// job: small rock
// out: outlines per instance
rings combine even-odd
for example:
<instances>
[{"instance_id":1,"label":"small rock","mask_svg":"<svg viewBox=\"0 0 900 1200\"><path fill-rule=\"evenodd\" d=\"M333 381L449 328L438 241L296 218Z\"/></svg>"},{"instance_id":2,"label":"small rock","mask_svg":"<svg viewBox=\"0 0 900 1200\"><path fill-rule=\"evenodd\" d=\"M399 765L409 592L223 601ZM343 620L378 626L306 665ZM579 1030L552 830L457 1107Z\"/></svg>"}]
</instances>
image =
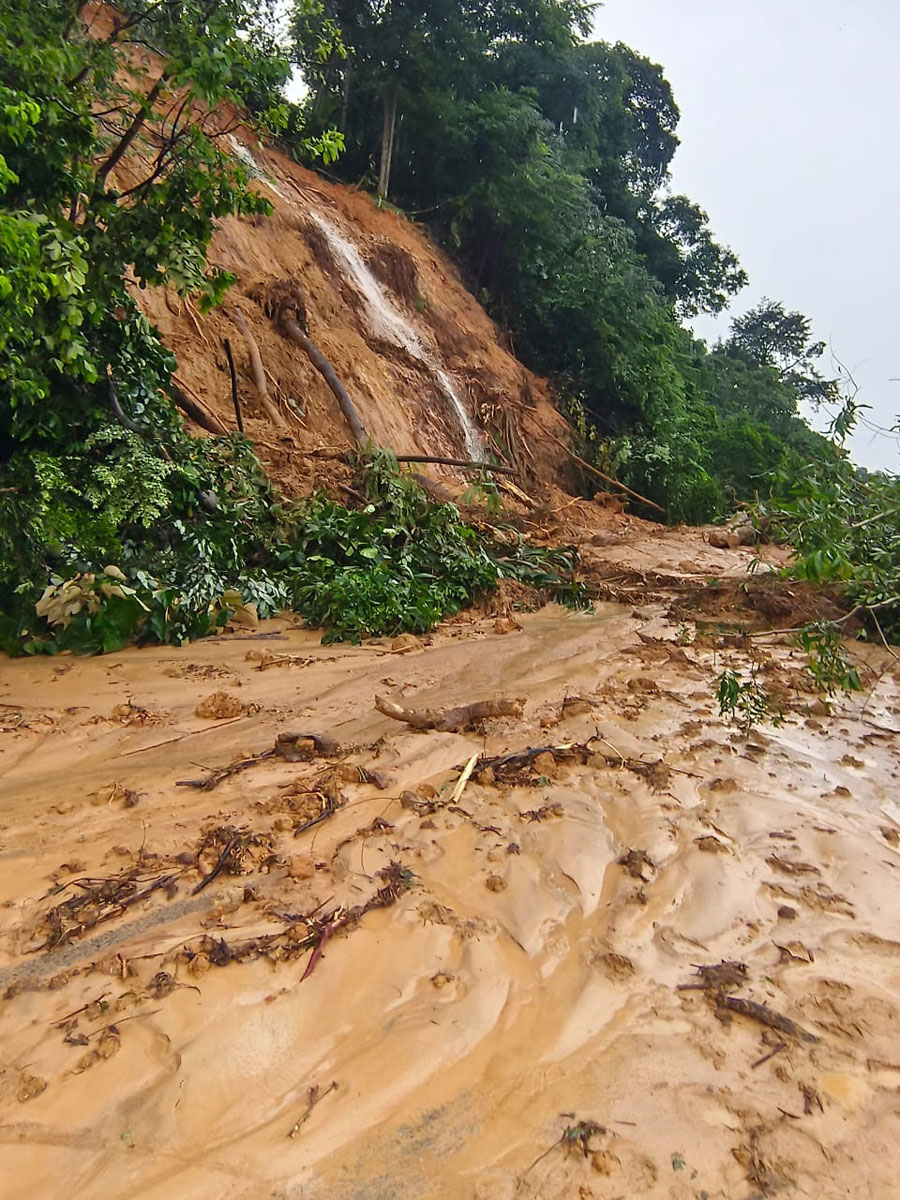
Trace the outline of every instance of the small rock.
<instances>
[{"instance_id":1,"label":"small rock","mask_svg":"<svg viewBox=\"0 0 900 1200\"><path fill-rule=\"evenodd\" d=\"M494 623L494 631L498 634L505 634L521 630L522 626L511 617L507 616L497 618Z\"/></svg>"},{"instance_id":2,"label":"small rock","mask_svg":"<svg viewBox=\"0 0 900 1200\"><path fill-rule=\"evenodd\" d=\"M536 774L551 777L555 776L556 768L556 761L552 753L548 751L543 751L532 759L531 768Z\"/></svg>"},{"instance_id":3,"label":"small rock","mask_svg":"<svg viewBox=\"0 0 900 1200\"><path fill-rule=\"evenodd\" d=\"M486 882L486 887L493 892L500 892L506 889L508 885L506 880L501 876L493 874L487 877Z\"/></svg>"},{"instance_id":4,"label":"small rock","mask_svg":"<svg viewBox=\"0 0 900 1200\"><path fill-rule=\"evenodd\" d=\"M787 920L793 920L797 918L798 914L797 910L787 904L779 907L777 914L780 919Z\"/></svg>"},{"instance_id":5,"label":"small rock","mask_svg":"<svg viewBox=\"0 0 900 1200\"><path fill-rule=\"evenodd\" d=\"M574 696L563 699L562 712L563 717L571 717L590 714L592 711L591 703L581 697Z\"/></svg>"},{"instance_id":6,"label":"small rock","mask_svg":"<svg viewBox=\"0 0 900 1200\"><path fill-rule=\"evenodd\" d=\"M195 955L190 961L189 965L189 969L192 975L199 977L203 976L210 969L210 959L204 954L200 953Z\"/></svg>"},{"instance_id":7,"label":"small rock","mask_svg":"<svg viewBox=\"0 0 900 1200\"><path fill-rule=\"evenodd\" d=\"M695 843L701 851L712 853L728 853L728 847L713 835L706 835L694 839Z\"/></svg>"},{"instance_id":8,"label":"small rock","mask_svg":"<svg viewBox=\"0 0 900 1200\"><path fill-rule=\"evenodd\" d=\"M442 989L456 978L450 973L443 971L438 971L431 979L433 986L438 989Z\"/></svg>"},{"instance_id":9,"label":"small rock","mask_svg":"<svg viewBox=\"0 0 900 1200\"><path fill-rule=\"evenodd\" d=\"M709 531L708 538L709 545L714 548L727 549L731 549L735 548L740 544L737 536L733 533L723 529L714 529Z\"/></svg>"},{"instance_id":10,"label":"small rock","mask_svg":"<svg viewBox=\"0 0 900 1200\"><path fill-rule=\"evenodd\" d=\"M305 880L313 877L316 869L314 860L308 855L295 855L290 860L288 872L291 879L298 880Z\"/></svg>"}]
</instances>

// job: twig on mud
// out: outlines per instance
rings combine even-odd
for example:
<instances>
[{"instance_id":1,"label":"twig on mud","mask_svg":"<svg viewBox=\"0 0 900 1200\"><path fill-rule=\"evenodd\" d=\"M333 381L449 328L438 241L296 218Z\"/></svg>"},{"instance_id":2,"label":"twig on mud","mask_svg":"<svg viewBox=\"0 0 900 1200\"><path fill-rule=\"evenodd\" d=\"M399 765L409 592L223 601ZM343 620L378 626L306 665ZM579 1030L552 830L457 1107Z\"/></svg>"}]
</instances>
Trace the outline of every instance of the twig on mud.
<instances>
[{"instance_id":1,"label":"twig on mud","mask_svg":"<svg viewBox=\"0 0 900 1200\"><path fill-rule=\"evenodd\" d=\"M337 925L324 924L322 927L309 960L300 981L302 983L311 975L323 953L325 944L333 931Z\"/></svg>"},{"instance_id":2,"label":"twig on mud","mask_svg":"<svg viewBox=\"0 0 900 1200\"><path fill-rule=\"evenodd\" d=\"M191 891L191 896L196 895L203 890L220 874L237 843L241 840L240 835L235 835L229 840L216 863L212 869Z\"/></svg>"},{"instance_id":3,"label":"twig on mud","mask_svg":"<svg viewBox=\"0 0 900 1200\"><path fill-rule=\"evenodd\" d=\"M319 1085L314 1085L308 1089L307 1098L307 1108L288 1133L288 1138L294 1139L311 1114L315 1106L330 1093L338 1089L339 1085L336 1081L332 1081L328 1088L323 1091L320 1090Z\"/></svg>"},{"instance_id":4,"label":"twig on mud","mask_svg":"<svg viewBox=\"0 0 900 1200\"><path fill-rule=\"evenodd\" d=\"M591 1120L586 1120L566 1127L560 1137L537 1158L518 1180L517 1188L537 1165L556 1148L563 1144L579 1144L586 1159L589 1155L589 1143L591 1136L607 1134L607 1128Z\"/></svg>"},{"instance_id":5,"label":"twig on mud","mask_svg":"<svg viewBox=\"0 0 900 1200\"><path fill-rule=\"evenodd\" d=\"M55 1028L63 1025L74 1017L78 1016L96 1004L98 1005L110 994L108 991L102 993L96 998L77 1009L52 1023Z\"/></svg>"},{"instance_id":6,"label":"twig on mud","mask_svg":"<svg viewBox=\"0 0 900 1200\"><path fill-rule=\"evenodd\" d=\"M468 760L459 777L449 801L450 805L457 805L468 782L479 759L478 754L474 754Z\"/></svg>"},{"instance_id":7,"label":"twig on mud","mask_svg":"<svg viewBox=\"0 0 900 1200\"><path fill-rule=\"evenodd\" d=\"M229 719L217 721L214 725L210 725L200 729L186 731L177 736L144 746L121 752L113 757L127 757L179 742L188 737L198 736L224 727L231 724L245 719L245 713Z\"/></svg>"},{"instance_id":8,"label":"twig on mud","mask_svg":"<svg viewBox=\"0 0 900 1200\"><path fill-rule=\"evenodd\" d=\"M338 804L330 797L323 794L326 804L322 811L316 816L308 820L294 830L294 837L297 837L311 828L319 824L331 816L337 810Z\"/></svg>"},{"instance_id":9,"label":"twig on mud","mask_svg":"<svg viewBox=\"0 0 900 1200\"><path fill-rule=\"evenodd\" d=\"M775 1047L766 1054L754 1061L751 1065L751 1069L755 1069L762 1065L769 1060L788 1047L786 1042L778 1042Z\"/></svg>"}]
</instances>

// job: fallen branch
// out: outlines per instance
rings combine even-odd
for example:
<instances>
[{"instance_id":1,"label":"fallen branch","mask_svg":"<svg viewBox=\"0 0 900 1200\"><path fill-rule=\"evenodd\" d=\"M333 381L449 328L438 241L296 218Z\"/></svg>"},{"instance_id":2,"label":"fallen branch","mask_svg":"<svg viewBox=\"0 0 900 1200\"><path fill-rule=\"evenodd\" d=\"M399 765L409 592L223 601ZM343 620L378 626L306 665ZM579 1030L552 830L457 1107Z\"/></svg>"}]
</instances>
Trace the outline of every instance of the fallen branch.
<instances>
[{"instance_id":1,"label":"fallen branch","mask_svg":"<svg viewBox=\"0 0 900 1200\"><path fill-rule=\"evenodd\" d=\"M443 732L458 732L474 727L487 718L502 716L520 716L523 710L524 700L486 700L444 710L425 709L421 710L410 710L384 697L376 696L375 708L384 715L392 719L406 723L417 729L424 730L434 729Z\"/></svg>"},{"instance_id":2,"label":"fallen branch","mask_svg":"<svg viewBox=\"0 0 900 1200\"><path fill-rule=\"evenodd\" d=\"M354 404L331 364L321 352L306 332L306 305L302 290L295 280L283 280L277 282L270 288L266 302L266 311L271 315L282 334L297 343L305 352L316 369L323 377L335 396L356 444L361 447L368 442L368 435Z\"/></svg>"},{"instance_id":3,"label":"fallen branch","mask_svg":"<svg viewBox=\"0 0 900 1200\"><path fill-rule=\"evenodd\" d=\"M251 371L260 400L271 421L282 429L287 429L287 423L279 410L269 396L265 373L257 344L243 313L238 307L226 310L226 314L237 327L246 341L250 359Z\"/></svg>"},{"instance_id":4,"label":"fallen branch","mask_svg":"<svg viewBox=\"0 0 900 1200\"><path fill-rule=\"evenodd\" d=\"M196 401L189 396L182 385L173 376L166 389L174 402L189 418L212 434L223 437L228 431L214 415L210 413Z\"/></svg>"},{"instance_id":5,"label":"fallen branch","mask_svg":"<svg viewBox=\"0 0 900 1200\"><path fill-rule=\"evenodd\" d=\"M323 377L335 396L344 417L357 444L361 446L367 442L368 436L354 404L331 364L305 332L295 318L285 311L281 313L280 326L284 334L297 343L305 352L313 365Z\"/></svg>"},{"instance_id":6,"label":"fallen branch","mask_svg":"<svg viewBox=\"0 0 900 1200\"><path fill-rule=\"evenodd\" d=\"M399 463L424 463L451 466L512 476L516 476L520 473L516 468L494 464L486 462L444 457L421 455L397 455L395 460Z\"/></svg>"},{"instance_id":7,"label":"fallen branch","mask_svg":"<svg viewBox=\"0 0 900 1200\"><path fill-rule=\"evenodd\" d=\"M143 437L147 437L147 430L142 426L127 416L122 409L119 401L116 387L113 379L112 368L107 364L108 386L108 393L110 405L114 416L118 423L127 430Z\"/></svg>"},{"instance_id":8,"label":"fallen branch","mask_svg":"<svg viewBox=\"0 0 900 1200\"><path fill-rule=\"evenodd\" d=\"M243 434L244 430L239 397L236 374L230 340L225 337L224 344L230 375L232 397L238 431Z\"/></svg>"},{"instance_id":9,"label":"fallen branch","mask_svg":"<svg viewBox=\"0 0 900 1200\"><path fill-rule=\"evenodd\" d=\"M614 478L605 474L571 450L565 443L547 430L545 428L542 432L565 451L572 459L584 468L605 482L619 488L631 497L665 515L668 510L638 493Z\"/></svg>"},{"instance_id":10,"label":"fallen branch","mask_svg":"<svg viewBox=\"0 0 900 1200\"><path fill-rule=\"evenodd\" d=\"M766 1005L736 996L721 996L718 1001L719 1007L735 1012L755 1020L766 1026L789 1036L797 1037L808 1043L818 1043L821 1039L803 1029L790 1019L770 1009Z\"/></svg>"}]
</instances>

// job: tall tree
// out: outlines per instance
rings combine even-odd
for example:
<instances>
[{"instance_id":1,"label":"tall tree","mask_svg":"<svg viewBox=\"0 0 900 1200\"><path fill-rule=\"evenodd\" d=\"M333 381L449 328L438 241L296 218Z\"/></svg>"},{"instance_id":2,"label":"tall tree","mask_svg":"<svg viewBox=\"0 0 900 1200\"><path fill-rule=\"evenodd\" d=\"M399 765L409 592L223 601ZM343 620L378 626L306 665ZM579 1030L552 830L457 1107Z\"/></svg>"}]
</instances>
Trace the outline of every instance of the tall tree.
<instances>
[{"instance_id":1,"label":"tall tree","mask_svg":"<svg viewBox=\"0 0 900 1200\"><path fill-rule=\"evenodd\" d=\"M375 156L372 104L376 99L381 115L378 137L378 196L388 196L399 114L430 90L451 90L477 78L477 68L504 40L517 40L532 44L571 44L578 32L586 31L595 4L590 0L418 0L322 0L313 11L301 0L294 13L295 58L313 82L316 106L332 115L339 110L351 143L355 142L364 153ZM322 59L323 33L330 28L339 29L342 51ZM324 99L330 93L331 105Z\"/></svg>"},{"instance_id":2,"label":"tall tree","mask_svg":"<svg viewBox=\"0 0 900 1200\"><path fill-rule=\"evenodd\" d=\"M782 303L763 298L757 306L732 321L730 335L720 347L727 355L773 371L779 380L793 389L798 400L805 400L815 404L839 400L839 383L822 375L817 365L825 353L827 343L813 340L810 320L799 312L786 310Z\"/></svg>"}]
</instances>

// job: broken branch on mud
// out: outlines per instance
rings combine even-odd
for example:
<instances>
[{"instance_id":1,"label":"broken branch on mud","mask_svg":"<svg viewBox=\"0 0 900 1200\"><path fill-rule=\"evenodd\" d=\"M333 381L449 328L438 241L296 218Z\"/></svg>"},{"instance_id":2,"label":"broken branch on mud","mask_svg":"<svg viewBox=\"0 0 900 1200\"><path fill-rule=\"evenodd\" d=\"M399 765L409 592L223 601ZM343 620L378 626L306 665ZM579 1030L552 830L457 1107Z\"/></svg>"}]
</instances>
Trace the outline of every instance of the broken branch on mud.
<instances>
[{"instance_id":1,"label":"broken branch on mud","mask_svg":"<svg viewBox=\"0 0 900 1200\"><path fill-rule=\"evenodd\" d=\"M377 710L391 719L405 723L419 730L435 730L443 732L458 732L473 728L488 718L503 716L521 716L525 701L518 699L511 700L505 699L480 701L443 710L431 709L411 710L385 697L376 696L374 703Z\"/></svg>"},{"instance_id":2,"label":"broken branch on mud","mask_svg":"<svg viewBox=\"0 0 900 1200\"><path fill-rule=\"evenodd\" d=\"M723 996L718 999L719 1007L748 1017L761 1023L766 1026L789 1036L796 1037L808 1043L816 1043L821 1040L818 1036L810 1033L785 1016L770 1009L766 1005L737 996Z\"/></svg>"},{"instance_id":3,"label":"broken branch on mud","mask_svg":"<svg viewBox=\"0 0 900 1200\"><path fill-rule=\"evenodd\" d=\"M515 468L486 462L444 457L421 455L396 455L396 462L401 463L414 463L431 464L451 466L512 476L517 476L520 472Z\"/></svg>"},{"instance_id":4,"label":"broken branch on mud","mask_svg":"<svg viewBox=\"0 0 900 1200\"><path fill-rule=\"evenodd\" d=\"M213 769L208 775L202 778L176 781L176 786L192 787L202 790L212 790L225 780L262 762L277 758L289 762L307 761L314 753L326 757L333 756L339 752L338 743L328 736L311 733L291 733L277 734L274 747L248 758L239 760L225 767ZM304 742L309 742L312 746L304 746Z\"/></svg>"}]
</instances>

